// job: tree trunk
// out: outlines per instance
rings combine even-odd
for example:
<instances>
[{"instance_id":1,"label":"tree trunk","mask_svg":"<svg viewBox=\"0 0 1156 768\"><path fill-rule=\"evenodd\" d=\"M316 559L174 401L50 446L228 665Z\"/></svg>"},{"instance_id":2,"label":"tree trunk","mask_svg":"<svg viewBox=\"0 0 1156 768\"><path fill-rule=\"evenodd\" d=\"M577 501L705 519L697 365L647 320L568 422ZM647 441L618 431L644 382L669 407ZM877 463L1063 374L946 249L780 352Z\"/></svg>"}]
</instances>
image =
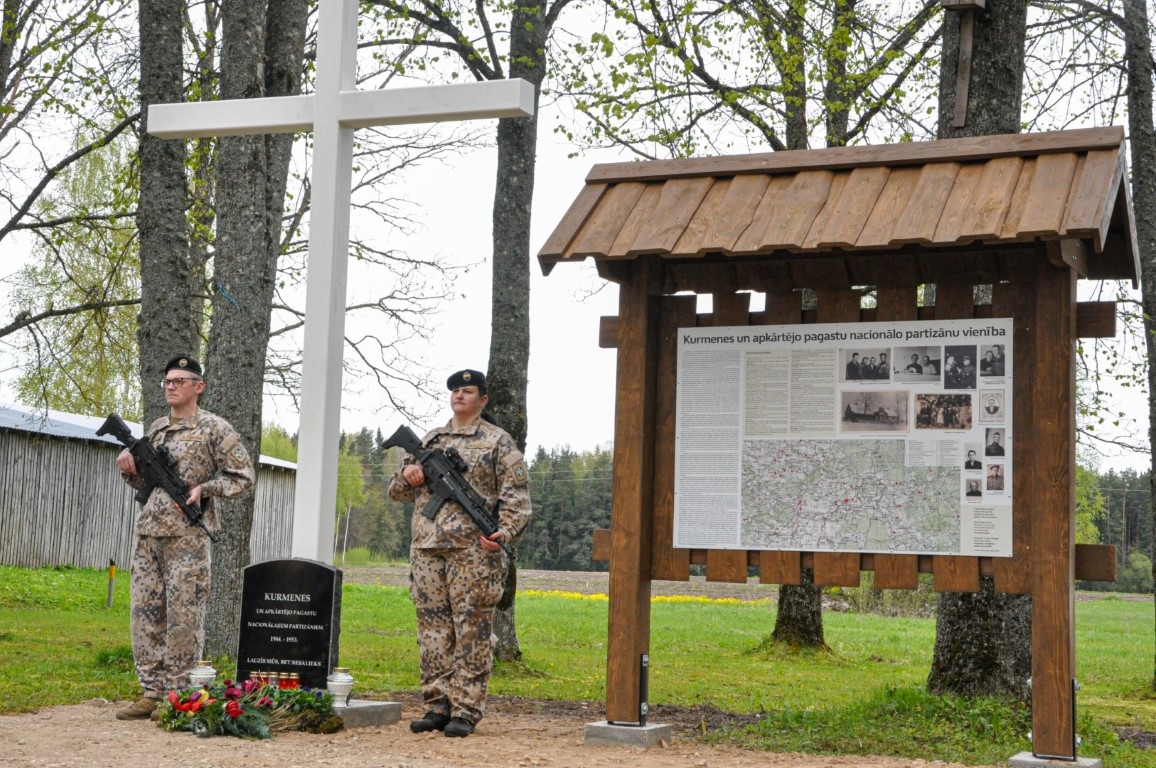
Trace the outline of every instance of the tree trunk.
<instances>
[{"instance_id":1,"label":"tree trunk","mask_svg":"<svg viewBox=\"0 0 1156 768\"><path fill-rule=\"evenodd\" d=\"M826 143L828 147L846 145L849 120L852 87L847 78L847 59L851 28L856 22L856 0L834 0L834 32L827 44L825 55L826 74L824 95L825 107Z\"/></svg>"},{"instance_id":2,"label":"tree trunk","mask_svg":"<svg viewBox=\"0 0 1156 768\"><path fill-rule=\"evenodd\" d=\"M513 436L520 450L525 451L527 428L526 392L529 352L530 228L535 175L537 122L537 98L546 68L547 26L544 3L531 6L517 5L511 15L510 78L523 78L535 87L535 115L527 118L505 118L499 120L497 133L498 157L493 218L492 330L487 381L495 419ZM514 623L514 606L495 612L494 631L498 639L494 653L501 659L515 659L521 656ZM516 580L515 565L511 564L508 588Z\"/></svg>"},{"instance_id":3,"label":"tree trunk","mask_svg":"<svg viewBox=\"0 0 1156 768\"><path fill-rule=\"evenodd\" d=\"M213 273L213 314L206 365L209 384L205 407L231 422L246 446L257 456L260 449L262 399L271 310L280 245L280 229L291 135L275 137L251 136L222 137L217 165L218 232ZM277 36L267 38L265 0L237 0L222 7L221 99L252 98L296 92L302 60L306 6L304 2L271 4L269 34ZM220 504L222 529L213 553L210 609L206 618L206 649L209 655L236 655L243 569L250 559L249 541L253 515L253 493ZM267 93L270 81L279 93Z\"/></svg>"},{"instance_id":4,"label":"tree trunk","mask_svg":"<svg viewBox=\"0 0 1156 768\"><path fill-rule=\"evenodd\" d=\"M185 210L186 181L184 140L162 140L147 133L147 110L151 104L183 101L182 37L184 4L178 0L139 0L141 125L140 142L140 187L137 217L141 278L141 300L138 334L144 420L145 425L168 412L161 388L156 384L163 376L163 365L176 354L199 355L199 342L190 313L190 275Z\"/></svg>"},{"instance_id":5,"label":"tree trunk","mask_svg":"<svg viewBox=\"0 0 1156 768\"><path fill-rule=\"evenodd\" d=\"M775 643L782 643L795 647L826 647L822 617L821 590L813 584L813 569L804 569L802 573L802 584L797 586L784 585L779 588L778 607L775 625L771 638Z\"/></svg>"},{"instance_id":6,"label":"tree trunk","mask_svg":"<svg viewBox=\"0 0 1156 768\"><path fill-rule=\"evenodd\" d=\"M775 623L770 640L798 647L825 647L822 611L821 589L813 584L813 570L804 569L800 585L779 585ZM799 150L808 148L807 93L807 71L805 65L805 4L791 2L786 12L787 23L784 29L789 55L785 63L797 69L781 69L780 76L788 90L785 101L787 107L785 132L788 150ZM803 289L803 309L814 309L818 299L812 289ZM844 112L841 135L845 144L846 116ZM825 90L829 94L833 89L829 79ZM826 123L830 134L832 124L829 116ZM845 56L843 71L845 75Z\"/></svg>"},{"instance_id":7,"label":"tree trunk","mask_svg":"<svg viewBox=\"0 0 1156 768\"><path fill-rule=\"evenodd\" d=\"M785 108L785 136L788 149L808 149L808 131L806 102L807 98L807 70L801 63L805 61L806 51L806 33L805 4L792 1L784 11L784 24L783 33L786 38L787 63L795 66L794 70L780 71L780 76L783 81Z\"/></svg>"},{"instance_id":8,"label":"tree trunk","mask_svg":"<svg viewBox=\"0 0 1156 768\"><path fill-rule=\"evenodd\" d=\"M1026 33L1026 0L989 0L985 11L945 12L940 79L939 136L949 138L1019 132L1022 95L1024 41ZM939 599L934 655L927 685L930 692L963 695L1011 695L1024 699L1028 694L1026 683L1031 671L1031 596L995 594L992 578L983 576L979 593L942 594ZM960 56L961 24L965 13L974 13L971 73L964 125L955 126L956 74Z\"/></svg>"},{"instance_id":9,"label":"tree trunk","mask_svg":"<svg viewBox=\"0 0 1156 768\"><path fill-rule=\"evenodd\" d=\"M1153 122L1153 72L1146 0L1124 0L1125 31L1125 55L1127 66L1128 127L1131 155L1132 190L1137 242L1140 262L1145 335L1149 362L1147 369L1149 392L1149 445L1156 449L1156 365L1151 364L1156 357L1156 324L1152 321L1156 311L1156 133ZM1156 496L1156 472L1151 472L1150 500ZM1156 555L1156 526L1153 526L1152 552ZM1156 659L1154 659L1152 687L1156 689ZM1153 573L1156 577L1156 556L1153 556ZM1151 504L1146 513L1152 515Z\"/></svg>"},{"instance_id":10,"label":"tree trunk","mask_svg":"<svg viewBox=\"0 0 1156 768\"><path fill-rule=\"evenodd\" d=\"M1026 682L1031 675L1031 604L1027 596L995 593L991 578L983 578L979 593L941 595L937 611L936 638L933 665L926 684L930 693L963 696L1011 695L1024 701L1031 696Z\"/></svg>"}]
</instances>

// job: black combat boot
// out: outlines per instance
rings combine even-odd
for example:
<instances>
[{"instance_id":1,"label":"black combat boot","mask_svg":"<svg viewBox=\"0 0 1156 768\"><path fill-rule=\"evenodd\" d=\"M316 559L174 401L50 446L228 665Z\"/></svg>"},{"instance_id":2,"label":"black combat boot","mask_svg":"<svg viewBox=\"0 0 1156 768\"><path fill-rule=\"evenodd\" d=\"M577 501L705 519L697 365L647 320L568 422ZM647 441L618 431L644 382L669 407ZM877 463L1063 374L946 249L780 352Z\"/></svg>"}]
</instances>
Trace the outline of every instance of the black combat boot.
<instances>
[{"instance_id":1,"label":"black combat boot","mask_svg":"<svg viewBox=\"0 0 1156 768\"><path fill-rule=\"evenodd\" d=\"M447 715L433 711L429 711L420 719L411 721L410 726L410 730L415 733L420 733L432 731L443 731L451 721Z\"/></svg>"},{"instance_id":2,"label":"black combat boot","mask_svg":"<svg viewBox=\"0 0 1156 768\"><path fill-rule=\"evenodd\" d=\"M453 717L444 728L444 735L448 737L465 737L474 732L475 726L461 717Z\"/></svg>"}]
</instances>

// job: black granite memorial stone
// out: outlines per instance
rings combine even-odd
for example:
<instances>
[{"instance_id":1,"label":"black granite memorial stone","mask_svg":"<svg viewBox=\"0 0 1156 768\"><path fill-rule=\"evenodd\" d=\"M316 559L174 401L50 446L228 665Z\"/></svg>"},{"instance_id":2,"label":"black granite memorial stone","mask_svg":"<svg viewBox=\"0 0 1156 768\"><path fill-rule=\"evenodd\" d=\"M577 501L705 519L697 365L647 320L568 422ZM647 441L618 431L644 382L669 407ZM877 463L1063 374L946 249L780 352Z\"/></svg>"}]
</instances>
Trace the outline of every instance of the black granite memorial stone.
<instances>
[{"instance_id":1,"label":"black granite memorial stone","mask_svg":"<svg viewBox=\"0 0 1156 768\"><path fill-rule=\"evenodd\" d=\"M296 558L266 561L244 568L238 658L238 680L246 680L253 673L297 673L303 686L325 689L327 676L338 661L338 646L342 573L339 569L313 560Z\"/></svg>"}]
</instances>

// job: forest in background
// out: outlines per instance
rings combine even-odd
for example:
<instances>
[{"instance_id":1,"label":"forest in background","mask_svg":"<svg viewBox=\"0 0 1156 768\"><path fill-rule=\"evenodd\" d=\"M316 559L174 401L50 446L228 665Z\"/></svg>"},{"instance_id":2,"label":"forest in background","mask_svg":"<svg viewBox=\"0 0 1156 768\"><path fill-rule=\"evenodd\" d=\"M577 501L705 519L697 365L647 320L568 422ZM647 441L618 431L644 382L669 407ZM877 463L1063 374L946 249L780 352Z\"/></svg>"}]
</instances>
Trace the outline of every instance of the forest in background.
<instances>
[{"instance_id":1,"label":"forest in background","mask_svg":"<svg viewBox=\"0 0 1156 768\"><path fill-rule=\"evenodd\" d=\"M592 561L593 530L609 528L613 469L611 448L577 453L568 447L540 448L528 460L534 521L517 546L518 562L521 567L548 570L605 571L608 564ZM401 449L382 450L382 433L364 429L342 436L336 545L336 561L354 565L409 559L411 504L390 501L387 494L390 477L403 459ZM1100 472L1080 466L1077 481L1077 542L1114 545L1117 550L1118 582L1080 582L1081 589L1150 594L1153 588L1150 474L1129 469ZM296 460L294 440L276 427L268 428L262 443L267 454L287 460Z\"/></svg>"}]
</instances>

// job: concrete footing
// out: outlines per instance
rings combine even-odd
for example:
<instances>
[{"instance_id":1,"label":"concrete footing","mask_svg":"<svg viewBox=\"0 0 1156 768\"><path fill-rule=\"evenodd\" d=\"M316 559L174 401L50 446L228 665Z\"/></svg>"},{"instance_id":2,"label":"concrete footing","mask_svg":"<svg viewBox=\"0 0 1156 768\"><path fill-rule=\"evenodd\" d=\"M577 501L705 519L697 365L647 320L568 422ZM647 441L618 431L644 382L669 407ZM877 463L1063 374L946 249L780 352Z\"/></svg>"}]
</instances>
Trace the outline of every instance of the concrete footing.
<instances>
[{"instance_id":1,"label":"concrete footing","mask_svg":"<svg viewBox=\"0 0 1156 768\"><path fill-rule=\"evenodd\" d=\"M1039 758L1030 752L1022 752L1008 759L1008 768L1070 768L1074 766L1078 768L1102 768L1102 761L1098 758L1088 758L1084 757L1078 758L1074 761Z\"/></svg>"},{"instance_id":2,"label":"concrete footing","mask_svg":"<svg viewBox=\"0 0 1156 768\"><path fill-rule=\"evenodd\" d=\"M621 745L639 747L645 749L663 742L670 743L673 735L672 725L652 724L637 726L612 724L606 721L585 724L584 743L588 745Z\"/></svg>"},{"instance_id":3,"label":"concrete footing","mask_svg":"<svg viewBox=\"0 0 1156 768\"><path fill-rule=\"evenodd\" d=\"M398 702L389 702L366 700L350 700L348 706L342 707L333 707L332 711L343 719L345 728L358 728L388 725L400 721L402 710L402 704Z\"/></svg>"}]
</instances>

